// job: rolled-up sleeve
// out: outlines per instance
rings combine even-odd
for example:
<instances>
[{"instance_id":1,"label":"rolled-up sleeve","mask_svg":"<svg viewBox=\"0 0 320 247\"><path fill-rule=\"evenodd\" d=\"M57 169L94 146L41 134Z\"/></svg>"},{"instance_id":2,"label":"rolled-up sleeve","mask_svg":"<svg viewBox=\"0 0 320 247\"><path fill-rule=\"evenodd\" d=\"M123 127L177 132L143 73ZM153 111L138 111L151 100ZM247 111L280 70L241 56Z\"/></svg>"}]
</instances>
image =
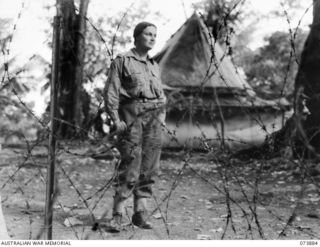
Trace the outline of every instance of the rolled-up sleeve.
<instances>
[{"instance_id":1,"label":"rolled-up sleeve","mask_svg":"<svg viewBox=\"0 0 320 247\"><path fill-rule=\"evenodd\" d=\"M119 113L118 115L119 102L121 83L121 58L117 57L111 64L106 84L104 90L104 96L105 106L106 110L113 122L119 121Z\"/></svg>"}]
</instances>

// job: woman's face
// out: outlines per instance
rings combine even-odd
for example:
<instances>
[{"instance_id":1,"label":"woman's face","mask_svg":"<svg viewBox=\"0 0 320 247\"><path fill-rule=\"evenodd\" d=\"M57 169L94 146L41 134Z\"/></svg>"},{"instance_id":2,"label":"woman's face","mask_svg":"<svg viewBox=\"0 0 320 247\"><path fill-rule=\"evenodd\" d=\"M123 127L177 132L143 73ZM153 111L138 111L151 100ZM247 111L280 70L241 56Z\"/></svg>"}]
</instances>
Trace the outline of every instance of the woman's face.
<instances>
[{"instance_id":1,"label":"woman's face","mask_svg":"<svg viewBox=\"0 0 320 247\"><path fill-rule=\"evenodd\" d=\"M141 48L147 50L149 50L153 48L155 44L157 34L157 30L156 27L152 26L147 26L143 31L136 39L135 45L136 43L137 48Z\"/></svg>"}]
</instances>

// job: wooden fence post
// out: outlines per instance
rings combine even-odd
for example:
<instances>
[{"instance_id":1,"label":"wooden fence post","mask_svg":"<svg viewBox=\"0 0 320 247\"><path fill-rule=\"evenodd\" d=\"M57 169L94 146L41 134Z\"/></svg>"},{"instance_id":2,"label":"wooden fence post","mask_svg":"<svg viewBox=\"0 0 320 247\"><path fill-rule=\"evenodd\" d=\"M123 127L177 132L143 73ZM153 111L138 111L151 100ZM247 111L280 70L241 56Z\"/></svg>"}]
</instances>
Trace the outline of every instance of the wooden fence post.
<instances>
[{"instance_id":1,"label":"wooden fence post","mask_svg":"<svg viewBox=\"0 0 320 247\"><path fill-rule=\"evenodd\" d=\"M51 92L50 97L50 122L49 145L48 161L47 176L46 193L45 216L45 229L46 239L52 239L52 224L53 214L54 192L55 170L55 157L56 141L57 119L57 88L59 80L59 69L60 39L60 28L61 18L58 16L54 17L53 37L52 60Z\"/></svg>"}]
</instances>

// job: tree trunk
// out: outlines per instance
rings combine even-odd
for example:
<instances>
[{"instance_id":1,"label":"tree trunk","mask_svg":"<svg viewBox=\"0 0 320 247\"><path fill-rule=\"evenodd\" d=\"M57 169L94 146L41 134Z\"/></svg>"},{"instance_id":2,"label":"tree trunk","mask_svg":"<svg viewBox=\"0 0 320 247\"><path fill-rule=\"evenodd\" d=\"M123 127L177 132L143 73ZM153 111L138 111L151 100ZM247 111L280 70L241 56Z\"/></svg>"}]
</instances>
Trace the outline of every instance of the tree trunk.
<instances>
[{"instance_id":1,"label":"tree trunk","mask_svg":"<svg viewBox=\"0 0 320 247\"><path fill-rule=\"evenodd\" d=\"M74 122L76 126L81 126L83 130L88 122L89 106L87 100L81 101L81 98L84 99L88 96L84 91L82 86L83 84L83 66L85 55L85 43L86 23L85 16L86 18L88 8L89 0L81 0L80 5L79 14L77 20L78 25L76 34L75 38L76 48L77 61L75 71L75 80L74 103ZM76 129L77 134L81 134L80 129Z\"/></svg>"},{"instance_id":2,"label":"tree trunk","mask_svg":"<svg viewBox=\"0 0 320 247\"><path fill-rule=\"evenodd\" d=\"M302 52L300 65L296 79L295 86L295 93L296 99L295 103L296 115L301 115L303 97L305 98L306 107L309 109L310 113L307 117L306 120L301 122L301 128L298 127L304 139L304 143L307 145L308 151L319 153L320 149L320 135L319 131L320 123L320 80L319 82L320 74L319 66L320 68L320 0L314 0L313 17L313 21L310 32L305 44L303 52ZM304 95L301 97L299 92L303 92Z\"/></svg>"},{"instance_id":3,"label":"tree trunk","mask_svg":"<svg viewBox=\"0 0 320 247\"><path fill-rule=\"evenodd\" d=\"M85 93L82 86L83 72L83 68L85 37L86 27L84 18L87 12L89 0L81 0L79 14L77 16L75 10L74 0L58 0L57 8L59 16L62 16L62 31L60 43L61 50L60 59L60 86L58 95L60 124L58 133L61 138L72 138L76 136L79 137L83 122L84 114L82 113L82 109L88 109L89 100L81 101L80 99Z\"/></svg>"}]
</instances>

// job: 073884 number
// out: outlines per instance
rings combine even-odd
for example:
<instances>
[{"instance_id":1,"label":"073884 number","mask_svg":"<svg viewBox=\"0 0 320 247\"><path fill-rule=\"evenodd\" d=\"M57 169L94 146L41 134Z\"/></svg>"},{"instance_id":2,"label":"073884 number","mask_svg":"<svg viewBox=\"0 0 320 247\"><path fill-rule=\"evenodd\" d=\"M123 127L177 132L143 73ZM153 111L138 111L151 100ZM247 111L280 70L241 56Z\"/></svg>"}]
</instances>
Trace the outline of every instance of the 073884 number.
<instances>
[{"instance_id":1,"label":"073884 number","mask_svg":"<svg viewBox=\"0 0 320 247\"><path fill-rule=\"evenodd\" d=\"M303 246L317 246L318 245L318 241L314 240L302 240L304 241L300 241L300 245Z\"/></svg>"}]
</instances>

